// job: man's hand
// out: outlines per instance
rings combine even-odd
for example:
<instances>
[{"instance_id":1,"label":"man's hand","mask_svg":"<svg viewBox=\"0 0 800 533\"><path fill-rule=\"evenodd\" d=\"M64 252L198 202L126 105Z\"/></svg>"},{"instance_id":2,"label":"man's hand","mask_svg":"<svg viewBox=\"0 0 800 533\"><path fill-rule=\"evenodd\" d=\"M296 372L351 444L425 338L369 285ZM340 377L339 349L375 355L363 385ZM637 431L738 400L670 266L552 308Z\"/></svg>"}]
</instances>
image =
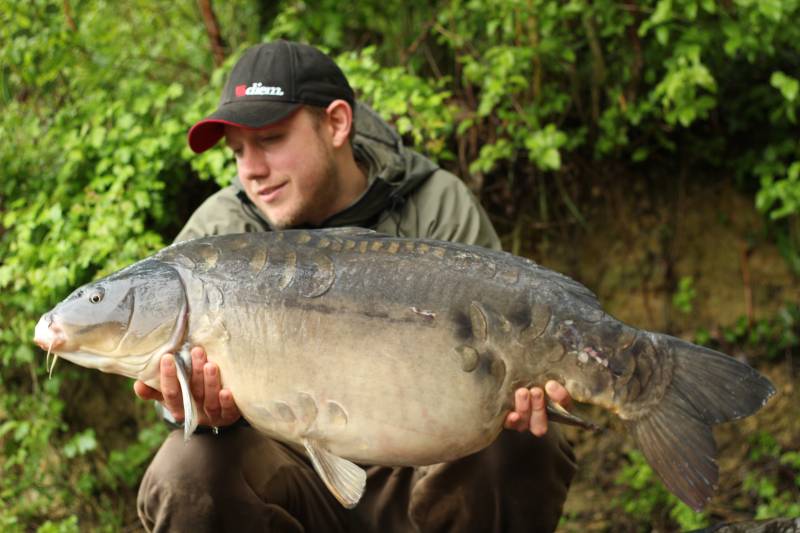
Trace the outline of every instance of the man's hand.
<instances>
[{"instance_id":1,"label":"man's hand","mask_svg":"<svg viewBox=\"0 0 800 533\"><path fill-rule=\"evenodd\" d=\"M191 392L198 407L198 424L219 427L230 425L241 417L230 390L221 388L219 369L215 363L209 362L203 348L197 346L191 350L192 368L190 379ZM172 354L165 354L160 361L160 376L161 392L137 380L134 384L134 391L141 399L160 401L177 421L182 421L185 416L175 362Z\"/></svg>"},{"instance_id":2,"label":"man's hand","mask_svg":"<svg viewBox=\"0 0 800 533\"><path fill-rule=\"evenodd\" d=\"M537 386L530 389L520 388L515 391L515 409L506 416L504 427L522 432L528 430L536 436L543 436L547 431L546 399L543 390ZM571 407L571 397L565 388L559 382L551 380L546 383L545 388L550 399L567 409Z\"/></svg>"}]
</instances>

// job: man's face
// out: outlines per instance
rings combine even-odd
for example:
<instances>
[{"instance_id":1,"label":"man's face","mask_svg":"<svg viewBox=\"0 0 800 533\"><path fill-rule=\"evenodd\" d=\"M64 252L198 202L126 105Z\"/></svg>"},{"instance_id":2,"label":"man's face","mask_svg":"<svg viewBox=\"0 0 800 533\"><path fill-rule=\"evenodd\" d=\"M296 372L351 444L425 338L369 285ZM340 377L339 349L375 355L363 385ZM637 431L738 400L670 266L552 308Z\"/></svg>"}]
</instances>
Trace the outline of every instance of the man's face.
<instances>
[{"instance_id":1,"label":"man's face","mask_svg":"<svg viewBox=\"0 0 800 533\"><path fill-rule=\"evenodd\" d=\"M226 143L235 155L239 178L247 195L275 228L280 229L305 224L317 225L336 212L334 207L341 192L341 186L331 142L323 125L318 124L307 109L302 109L277 124L255 130L231 126L225 126Z\"/></svg>"}]
</instances>

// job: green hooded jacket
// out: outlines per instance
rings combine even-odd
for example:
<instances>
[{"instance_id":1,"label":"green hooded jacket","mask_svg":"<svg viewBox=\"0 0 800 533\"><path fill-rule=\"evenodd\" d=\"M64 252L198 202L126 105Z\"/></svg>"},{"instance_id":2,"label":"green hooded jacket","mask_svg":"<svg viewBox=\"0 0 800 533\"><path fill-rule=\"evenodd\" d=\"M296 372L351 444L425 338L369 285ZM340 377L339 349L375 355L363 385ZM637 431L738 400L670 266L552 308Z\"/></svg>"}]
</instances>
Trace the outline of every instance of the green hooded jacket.
<instances>
[{"instance_id":1,"label":"green hooded jacket","mask_svg":"<svg viewBox=\"0 0 800 533\"><path fill-rule=\"evenodd\" d=\"M353 142L354 157L368 172L368 188L352 205L323 222L320 227L358 226L373 229L382 233L404 237L427 238L480 245L488 248L501 249L500 241L486 214L476 199L461 180L418 153L404 147L399 135L371 109L360 103L356 105L356 132ZM247 197L238 179L233 179L234 183L222 189L207 199L193 214L175 240L180 241L210 235L272 230L269 223Z\"/></svg>"}]
</instances>

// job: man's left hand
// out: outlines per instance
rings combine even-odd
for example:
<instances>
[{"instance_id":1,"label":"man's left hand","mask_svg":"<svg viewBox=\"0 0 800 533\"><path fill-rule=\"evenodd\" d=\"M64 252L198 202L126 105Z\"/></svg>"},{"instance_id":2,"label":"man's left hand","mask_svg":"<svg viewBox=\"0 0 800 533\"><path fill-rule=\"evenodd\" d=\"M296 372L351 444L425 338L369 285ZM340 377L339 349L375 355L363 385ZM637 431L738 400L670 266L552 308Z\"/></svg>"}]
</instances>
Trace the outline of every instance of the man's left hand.
<instances>
[{"instance_id":1,"label":"man's left hand","mask_svg":"<svg viewBox=\"0 0 800 533\"><path fill-rule=\"evenodd\" d=\"M544 391L539 387L534 387L530 389L520 388L515 391L515 408L506 416L504 428L520 431L530 431L533 435L541 437L547 432L548 421L546 411L546 400ZM565 387L556 381L551 380L544 385L550 399L567 409L571 407L571 398Z\"/></svg>"}]
</instances>

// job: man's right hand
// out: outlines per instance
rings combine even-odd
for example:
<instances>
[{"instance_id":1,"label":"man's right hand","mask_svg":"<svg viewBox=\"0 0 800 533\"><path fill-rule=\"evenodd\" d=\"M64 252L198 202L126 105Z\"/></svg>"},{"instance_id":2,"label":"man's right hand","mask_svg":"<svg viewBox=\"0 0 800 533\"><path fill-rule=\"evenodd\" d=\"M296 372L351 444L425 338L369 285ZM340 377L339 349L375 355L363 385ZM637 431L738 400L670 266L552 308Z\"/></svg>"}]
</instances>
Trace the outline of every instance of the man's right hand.
<instances>
[{"instance_id":1,"label":"man's right hand","mask_svg":"<svg viewBox=\"0 0 800 533\"><path fill-rule=\"evenodd\" d=\"M546 393L539 387L534 387L530 389L520 388L515 391L515 408L506 416L504 428L519 431L530 431L533 435L540 437L547 433L548 423L546 408L546 396L553 400L564 408L569 409L571 405L571 398L566 388L556 380L550 380L545 385Z\"/></svg>"},{"instance_id":2,"label":"man's right hand","mask_svg":"<svg viewBox=\"0 0 800 533\"><path fill-rule=\"evenodd\" d=\"M200 425L221 427L233 424L241 417L230 390L221 388L219 368L216 364L207 360L207 356L203 348L195 347L191 350L192 368L190 379L190 388L198 409L198 421ZM160 378L161 392L138 380L134 384L134 391L141 399L158 401L172 414L176 421L183 421L185 417L176 365L172 354L165 354L160 361Z\"/></svg>"}]
</instances>

